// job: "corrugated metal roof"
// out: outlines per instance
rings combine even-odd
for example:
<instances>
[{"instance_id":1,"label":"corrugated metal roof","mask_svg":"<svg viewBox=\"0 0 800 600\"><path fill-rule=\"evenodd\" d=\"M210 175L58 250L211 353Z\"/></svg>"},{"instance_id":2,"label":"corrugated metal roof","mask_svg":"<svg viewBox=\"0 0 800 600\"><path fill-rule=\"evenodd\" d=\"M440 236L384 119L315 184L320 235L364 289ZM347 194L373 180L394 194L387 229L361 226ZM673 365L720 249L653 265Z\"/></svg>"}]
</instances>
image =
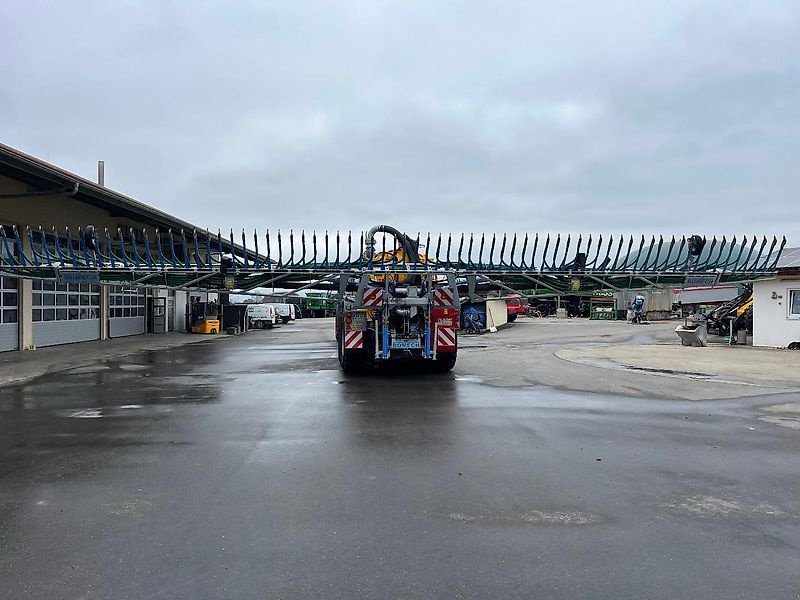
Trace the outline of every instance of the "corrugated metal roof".
<instances>
[{"instance_id":1,"label":"corrugated metal roof","mask_svg":"<svg viewBox=\"0 0 800 600\"><path fill-rule=\"evenodd\" d=\"M800 248L785 248L782 253L777 265L777 269L800 269Z\"/></svg>"}]
</instances>

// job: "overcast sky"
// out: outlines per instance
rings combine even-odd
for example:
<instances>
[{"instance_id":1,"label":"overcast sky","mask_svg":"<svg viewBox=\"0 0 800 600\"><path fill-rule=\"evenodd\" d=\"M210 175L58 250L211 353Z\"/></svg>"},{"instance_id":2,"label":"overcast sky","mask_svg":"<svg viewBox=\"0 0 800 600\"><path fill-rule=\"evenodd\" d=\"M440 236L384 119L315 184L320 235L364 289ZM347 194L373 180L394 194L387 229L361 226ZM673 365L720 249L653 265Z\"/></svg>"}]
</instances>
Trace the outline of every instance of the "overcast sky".
<instances>
[{"instance_id":1,"label":"overcast sky","mask_svg":"<svg viewBox=\"0 0 800 600\"><path fill-rule=\"evenodd\" d=\"M800 2L534 1L509 2L381 1L117 2L2 0L0 10L0 141L93 179L98 158L106 161L106 185L204 227L360 229L383 221L409 231L478 231L786 234L796 246L800 238Z\"/></svg>"}]
</instances>

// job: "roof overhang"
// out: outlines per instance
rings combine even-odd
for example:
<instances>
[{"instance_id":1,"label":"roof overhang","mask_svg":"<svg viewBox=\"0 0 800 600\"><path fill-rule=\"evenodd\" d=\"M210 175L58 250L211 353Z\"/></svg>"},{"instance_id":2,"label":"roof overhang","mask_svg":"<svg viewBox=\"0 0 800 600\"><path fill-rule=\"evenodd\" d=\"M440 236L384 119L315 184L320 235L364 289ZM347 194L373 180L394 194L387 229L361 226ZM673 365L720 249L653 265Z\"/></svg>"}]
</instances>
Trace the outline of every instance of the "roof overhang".
<instances>
[{"instance_id":1,"label":"roof overhang","mask_svg":"<svg viewBox=\"0 0 800 600\"><path fill-rule=\"evenodd\" d=\"M205 239L207 229L188 222L130 197L103 186L4 144L0 144L0 174L24 183L31 187L34 193L42 192L65 196L109 212L113 217L126 218L160 230L170 230L192 232L197 230L198 238ZM238 244L233 244L239 253L244 253L244 248ZM255 252L247 249L247 254L251 259L255 257ZM25 197L26 193L18 196Z\"/></svg>"}]
</instances>

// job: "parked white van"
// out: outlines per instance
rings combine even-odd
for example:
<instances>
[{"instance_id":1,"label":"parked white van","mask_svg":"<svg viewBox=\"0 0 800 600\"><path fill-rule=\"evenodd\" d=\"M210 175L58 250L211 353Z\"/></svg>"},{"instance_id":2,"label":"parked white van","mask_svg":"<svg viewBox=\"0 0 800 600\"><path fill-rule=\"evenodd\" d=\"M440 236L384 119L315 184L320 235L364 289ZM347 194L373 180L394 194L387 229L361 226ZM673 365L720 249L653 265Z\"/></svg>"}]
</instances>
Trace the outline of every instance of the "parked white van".
<instances>
[{"instance_id":1,"label":"parked white van","mask_svg":"<svg viewBox=\"0 0 800 600\"><path fill-rule=\"evenodd\" d=\"M294 320L294 304L275 303L270 305L274 307L274 308L281 323L285 324L289 323L290 320Z\"/></svg>"},{"instance_id":2,"label":"parked white van","mask_svg":"<svg viewBox=\"0 0 800 600\"><path fill-rule=\"evenodd\" d=\"M249 304L247 308L247 315L250 327L258 329L271 328L278 323L279 316L274 306L270 304Z\"/></svg>"}]
</instances>

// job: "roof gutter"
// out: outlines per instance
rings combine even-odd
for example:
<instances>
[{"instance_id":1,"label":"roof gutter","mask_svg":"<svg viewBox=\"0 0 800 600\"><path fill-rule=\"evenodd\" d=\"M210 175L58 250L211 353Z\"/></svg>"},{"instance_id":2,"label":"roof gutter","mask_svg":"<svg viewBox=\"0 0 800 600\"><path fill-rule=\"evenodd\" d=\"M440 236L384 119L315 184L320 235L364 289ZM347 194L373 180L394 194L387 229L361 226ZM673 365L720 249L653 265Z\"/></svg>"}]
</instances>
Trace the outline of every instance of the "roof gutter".
<instances>
[{"instance_id":1,"label":"roof gutter","mask_svg":"<svg viewBox=\"0 0 800 600\"><path fill-rule=\"evenodd\" d=\"M0 194L0 199L9 199L30 197L52 195L65 195L69 197L73 197L77 195L80 183L76 181L71 189L69 188L65 188L32 192Z\"/></svg>"}]
</instances>

